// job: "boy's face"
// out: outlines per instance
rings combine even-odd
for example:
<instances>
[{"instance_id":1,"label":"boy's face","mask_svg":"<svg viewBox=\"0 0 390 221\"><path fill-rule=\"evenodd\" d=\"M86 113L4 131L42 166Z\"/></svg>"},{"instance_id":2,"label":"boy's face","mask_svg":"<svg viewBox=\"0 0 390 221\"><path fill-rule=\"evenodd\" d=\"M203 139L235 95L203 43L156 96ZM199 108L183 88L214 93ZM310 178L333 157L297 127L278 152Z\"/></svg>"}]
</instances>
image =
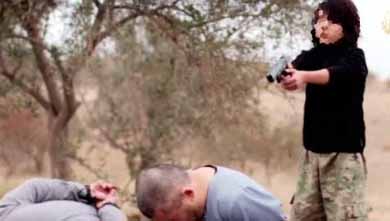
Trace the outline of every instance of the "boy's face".
<instances>
[{"instance_id":1,"label":"boy's face","mask_svg":"<svg viewBox=\"0 0 390 221\"><path fill-rule=\"evenodd\" d=\"M343 28L340 24L333 23L332 21L328 20L328 18L327 14L325 14L323 10L319 10L318 13L318 19L315 25L314 24L316 38L319 38L321 44L322 43L327 44L331 44L336 42L344 37Z\"/></svg>"}]
</instances>

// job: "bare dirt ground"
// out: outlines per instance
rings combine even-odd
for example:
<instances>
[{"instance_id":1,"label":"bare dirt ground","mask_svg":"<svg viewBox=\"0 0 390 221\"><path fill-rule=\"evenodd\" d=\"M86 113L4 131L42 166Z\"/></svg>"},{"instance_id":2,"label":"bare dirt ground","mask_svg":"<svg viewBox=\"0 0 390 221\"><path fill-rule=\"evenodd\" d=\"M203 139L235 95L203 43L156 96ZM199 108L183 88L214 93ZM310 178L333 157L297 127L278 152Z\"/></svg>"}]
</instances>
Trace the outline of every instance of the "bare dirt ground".
<instances>
[{"instance_id":1,"label":"bare dirt ground","mask_svg":"<svg viewBox=\"0 0 390 221\"><path fill-rule=\"evenodd\" d=\"M371 211L369 215L371 221L386 221L390 220L390 178L389 174L390 166L390 88L383 82L370 79L367 84L364 104L367 142L365 153L367 159L368 173L367 198ZM298 93L290 94L286 97L280 96L280 92L275 91L270 93L266 93L262 95L266 103L263 103L263 107L275 123L282 123L288 120L292 120L299 127L301 127L302 121L302 111L304 99L304 93ZM295 168L285 173L275 174L269 187L283 202L286 213L290 208L289 201L296 185L297 169ZM255 177L259 180L263 179L260 174Z\"/></svg>"}]
</instances>

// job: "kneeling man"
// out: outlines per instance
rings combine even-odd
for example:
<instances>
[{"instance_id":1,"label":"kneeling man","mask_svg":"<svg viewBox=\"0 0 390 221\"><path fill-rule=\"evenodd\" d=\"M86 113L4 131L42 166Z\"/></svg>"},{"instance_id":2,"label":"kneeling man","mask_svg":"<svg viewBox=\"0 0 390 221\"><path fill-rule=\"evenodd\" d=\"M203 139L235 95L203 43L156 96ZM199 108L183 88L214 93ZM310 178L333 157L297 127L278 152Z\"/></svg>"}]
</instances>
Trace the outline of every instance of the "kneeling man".
<instances>
[{"instance_id":1,"label":"kneeling man","mask_svg":"<svg viewBox=\"0 0 390 221\"><path fill-rule=\"evenodd\" d=\"M160 165L145 170L141 172L136 181L136 190L137 204L141 212L147 217L155 221L282 221L286 219L282 211L280 201L276 199L273 195L247 176L237 171L222 167L216 166L206 166L190 170L186 170L180 167L172 165Z\"/></svg>"}]
</instances>

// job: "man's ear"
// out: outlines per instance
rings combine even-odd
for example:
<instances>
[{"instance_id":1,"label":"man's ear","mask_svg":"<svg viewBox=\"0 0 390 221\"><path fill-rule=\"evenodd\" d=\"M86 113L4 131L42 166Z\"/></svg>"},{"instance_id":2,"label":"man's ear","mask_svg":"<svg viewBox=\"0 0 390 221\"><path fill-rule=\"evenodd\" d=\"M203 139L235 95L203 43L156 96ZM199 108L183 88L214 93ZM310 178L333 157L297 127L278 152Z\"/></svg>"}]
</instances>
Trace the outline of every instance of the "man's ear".
<instances>
[{"instance_id":1,"label":"man's ear","mask_svg":"<svg viewBox=\"0 0 390 221\"><path fill-rule=\"evenodd\" d=\"M194 189L191 187L184 187L182 192L184 196L185 199L194 199L195 195Z\"/></svg>"}]
</instances>

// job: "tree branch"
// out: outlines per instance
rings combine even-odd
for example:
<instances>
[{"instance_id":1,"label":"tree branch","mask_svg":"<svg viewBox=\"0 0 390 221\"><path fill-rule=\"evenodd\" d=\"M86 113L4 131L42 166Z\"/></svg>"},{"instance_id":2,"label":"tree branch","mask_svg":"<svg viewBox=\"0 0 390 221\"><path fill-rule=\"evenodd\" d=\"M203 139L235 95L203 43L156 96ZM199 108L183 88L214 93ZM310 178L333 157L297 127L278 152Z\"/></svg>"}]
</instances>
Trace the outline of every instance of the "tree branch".
<instances>
[{"instance_id":1,"label":"tree branch","mask_svg":"<svg viewBox=\"0 0 390 221\"><path fill-rule=\"evenodd\" d=\"M65 101L65 105L69 111L70 117L72 112L74 113L75 109L77 109L77 104L75 96L75 90L73 82L74 77L74 73L69 70L66 70L61 60L57 49L53 48L50 52L51 55L58 69L61 76L64 101Z\"/></svg>"},{"instance_id":2,"label":"tree branch","mask_svg":"<svg viewBox=\"0 0 390 221\"><path fill-rule=\"evenodd\" d=\"M102 4L101 4L97 7L98 9L94 22L87 36L87 40L86 44L85 53L87 57L91 56L94 50L99 42L97 41L98 39L97 37L100 32L105 18L107 13L108 7L108 5L112 4L113 0L107 0Z\"/></svg>"},{"instance_id":3,"label":"tree branch","mask_svg":"<svg viewBox=\"0 0 390 221\"><path fill-rule=\"evenodd\" d=\"M100 126L98 127L100 128L98 128L100 132L113 148L121 151L124 153L127 153L128 151L128 149L121 145L117 143L115 139L111 137L111 135L104 129Z\"/></svg>"},{"instance_id":4,"label":"tree branch","mask_svg":"<svg viewBox=\"0 0 390 221\"><path fill-rule=\"evenodd\" d=\"M108 177L107 174L102 174L102 170L94 168L90 165L91 164L86 163L86 160L82 158L77 156L74 154L66 156L69 158L69 159L74 161L78 163L78 164L86 169L96 176L98 179L107 180Z\"/></svg>"},{"instance_id":5,"label":"tree branch","mask_svg":"<svg viewBox=\"0 0 390 221\"><path fill-rule=\"evenodd\" d=\"M178 40L180 34L182 34L186 36L190 36L184 29L176 30L179 28L175 26L171 20L167 18L168 19L162 18L164 19L158 19L162 17L158 16L151 16L150 18L155 27L168 37L178 48L187 54L186 52L187 52L186 48L181 45L180 46L181 41ZM166 28L167 26L168 24L170 27L171 28ZM165 22L166 24L163 23Z\"/></svg>"},{"instance_id":6,"label":"tree branch","mask_svg":"<svg viewBox=\"0 0 390 221\"><path fill-rule=\"evenodd\" d=\"M49 110L50 106L51 106L49 102L45 99L43 95L39 93L39 91L29 87L24 83L20 80L16 79L16 75L22 65L20 63L11 73L7 68L2 54L0 51L0 66L1 70L0 73L6 78L14 85L18 87L31 96L46 110Z\"/></svg>"},{"instance_id":7,"label":"tree branch","mask_svg":"<svg viewBox=\"0 0 390 221\"><path fill-rule=\"evenodd\" d=\"M100 2L97 0L93 0L93 2L97 8L100 8L101 6L101 2Z\"/></svg>"},{"instance_id":8,"label":"tree branch","mask_svg":"<svg viewBox=\"0 0 390 221\"><path fill-rule=\"evenodd\" d=\"M85 102L84 96L81 96L81 99L85 107L88 114L97 126L98 131L99 129L100 134L102 134L105 139L110 145L112 147L115 149L119 150L126 154L128 153L128 148L116 142L116 140L110 135L108 131L104 129L98 121L93 111L86 105L86 100Z\"/></svg>"},{"instance_id":9,"label":"tree branch","mask_svg":"<svg viewBox=\"0 0 390 221\"><path fill-rule=\"evenodd\" d=\"M141 13L138 13L127 16L116 23L114 24L106 30L98 34L96 38L96 42L100 42L110 35L119 28L124 25L129 21L138 17L142 15Z\"/></svg>"},{"instance_id":10,"label":"tree branch","mask_svg":"<svg viewBox=\"0 0 390 221\"><path fill-rule=\"evenodd\" d=\"M36 60L38 68L44 81L46 88L48 93L49 99L52 105L52 110L55 114L59 113L61 109L63 104L56 82L54 78L54 72L51 66L50 62L46 56L42 47L44 45L43 40L38 27L38 21L34 21L33 18L25 23L24 22L24 27L28 34L29 38L33 39L31 43Z\"/></svg>"},{"instance_id":11,"label":"tree branch","mask_svg":"<svg viewBox=\"0 0 390 221\"><path fill-rule=\"evenodd\" d=\"M130 10L139 11L140 9L141 8L137 5L131 4L124 4L120 5L114 5L114 9L126 9ZM152 10L155 11L159 11L170 8L176 7L177 3L181 0L176 0L170 4L163 4L158 7Z\"/></svg>"},{"instance_id":12,"label":"tree branch","mask_svg":"<svg viewBox=\"0 0 390 221\"><path fill-rule=\"evenodd\" d=\"M9 34L4 36L4 39L18 39L26 41L32 45L34 44L35 45L40 48L45 50L49 50L49 49L46 45L39 41L28 36L25 36L17 34Z\"/></svg>"},{"instance_id":13,"label":"tree branch","mask_svg":"<svg viewBox=\"0 0 390 221\"><path fill-rule=\"evenodd\" d=\"M168 5L164 4L152 10L145 10L143 11L133 5L128 4L126 5L115 5L113 0L106 0L103 4L98 7L98 11L96 15L94 23L88 36L89 36L87 40L85 52L87 56L91 56L95 49L97 45L116 30L124 25L129 21L134 19L140 16L157 14L160 11L170 8L175 7L180 0L176 0L172 3ZM105 31L101 31L107 13L113 13L113 9L128 9L134 11L128 15L108 27Z\"/></svg>"}]
</instances>

